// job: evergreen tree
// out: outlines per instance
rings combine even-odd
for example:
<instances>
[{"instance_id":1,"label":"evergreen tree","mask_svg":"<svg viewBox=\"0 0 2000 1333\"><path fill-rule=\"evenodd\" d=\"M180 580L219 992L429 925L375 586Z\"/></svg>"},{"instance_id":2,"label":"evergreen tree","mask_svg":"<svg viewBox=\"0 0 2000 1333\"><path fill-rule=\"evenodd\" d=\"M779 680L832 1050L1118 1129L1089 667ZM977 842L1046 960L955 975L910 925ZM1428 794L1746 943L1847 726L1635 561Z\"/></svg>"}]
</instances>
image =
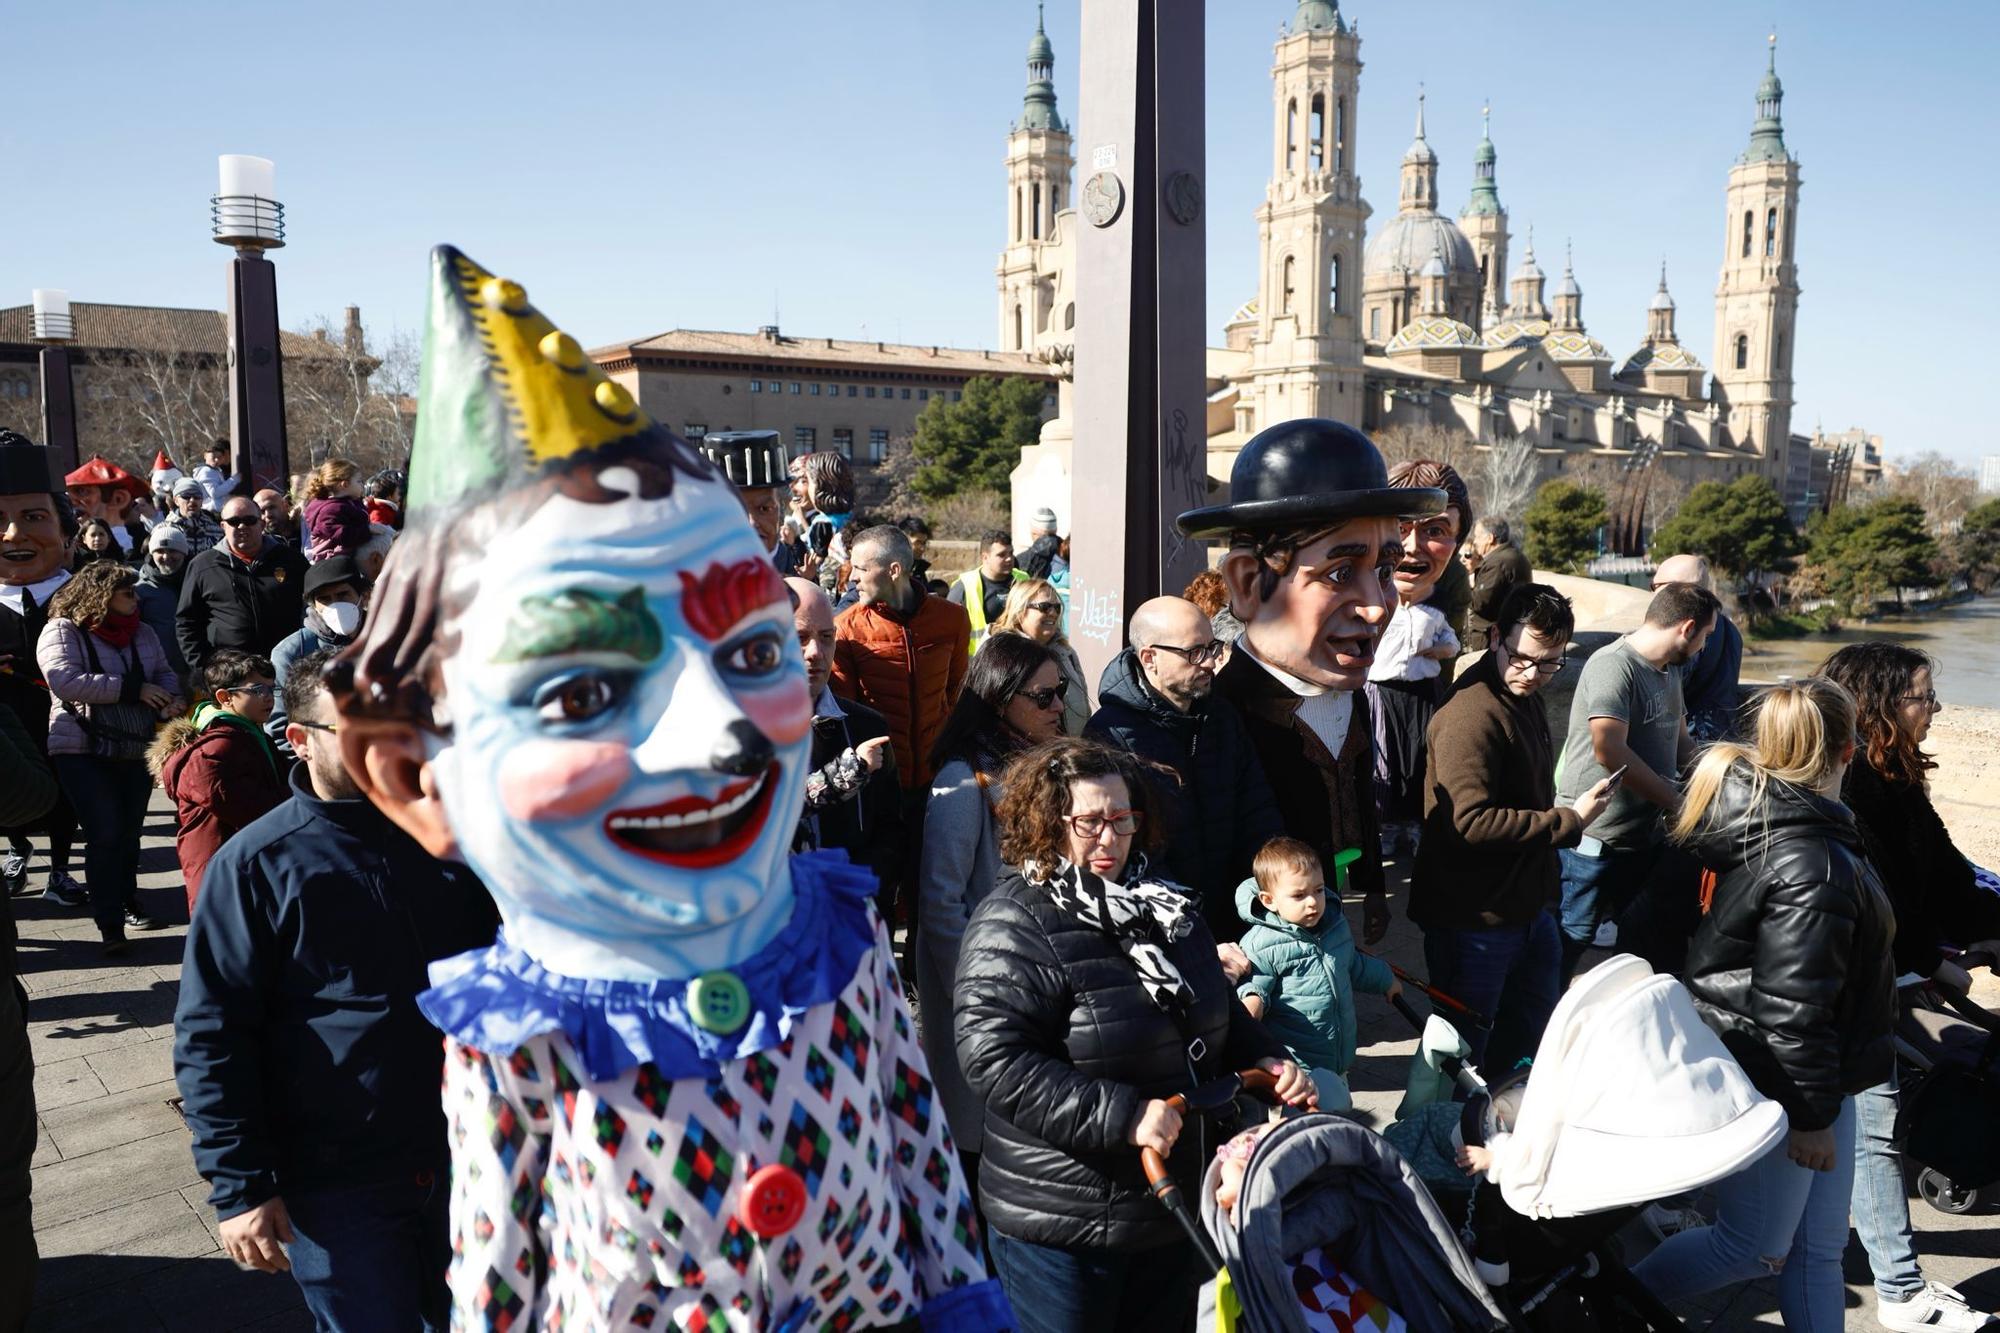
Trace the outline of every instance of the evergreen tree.
<instances>
[{"instance_id":1,"label":"evergreen tree","mask_svg":"<svg viewBox=\"0 0 2000 1333\"><path fill-rule=\"evenodd\" d=\"M1004 379L976 378L966 384L957 403L936 395L917 418L911 448L919 465L912 481L912 488L924 498L940 499L964 492L982 490L1004 493L1023 448L1038 441L1050 386L1044 381L1018 376Z\"/></svg>"},{"instance_id":2,"label":"evergreen tree","mask_svg":"<svg viewBox=\"0 0 2000 1333\"><path fill-rule=\"evenodd\" d=\"M1900 607L1904 587L1931 587L1936 581L1933 566L1940 555L1921 504L1913 498L1892 496L1860 506L1845 506L1815 517L1808 524L1810 581L1840 602L1847 611L1867 613L1883 598L1893 597Z\"/></svg>"},{"instance_id":3,"label":"evergreen tree","mask_svg":"<svg viewBox=\"0 0 2000 1333\"><path fill-rule=\"evenodd\" d=\"M1773 484L1761 475L1745 475L1728 484L1710 480L1695 486L1674 516L1654 533L1651 550L1655 560L1677 553L1702 555L1717 573L1738 581L1753 573L1788 573L1804 547Z\"/></svg>"},{"instance_id":4,"label":"evergreen tree","mask_svg":"<svg viewBox=\"0 0 2000 1333\"><path fill-rule=\"evenodd\" d=\"M1602 492L1561 480L1551 480L1541 487L1523 514L1526 530L1525 553L1534 567L1579 574L1600 549L1600 531L1608 521L1608 509Z\"/></svg>"}]
</instances>

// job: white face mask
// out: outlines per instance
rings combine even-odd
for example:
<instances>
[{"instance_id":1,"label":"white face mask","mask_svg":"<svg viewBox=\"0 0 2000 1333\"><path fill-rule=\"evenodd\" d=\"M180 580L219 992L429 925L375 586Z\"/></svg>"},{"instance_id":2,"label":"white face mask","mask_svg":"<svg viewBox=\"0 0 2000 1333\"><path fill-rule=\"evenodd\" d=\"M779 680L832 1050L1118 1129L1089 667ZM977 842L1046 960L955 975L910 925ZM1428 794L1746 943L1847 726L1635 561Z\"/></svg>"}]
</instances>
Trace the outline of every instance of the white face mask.
<instances>
[{"instance_id":1,"label":"white face mask","mask_svg":"<svg viewBox=\"0 0 2000 1333\"><path fill-rule=\"evenodd\" d=\"M353 637L361 624L362 608L354 602L335 602L315 607L315 614L328 636L344 643Z\"/></svg>"}]
</instances>

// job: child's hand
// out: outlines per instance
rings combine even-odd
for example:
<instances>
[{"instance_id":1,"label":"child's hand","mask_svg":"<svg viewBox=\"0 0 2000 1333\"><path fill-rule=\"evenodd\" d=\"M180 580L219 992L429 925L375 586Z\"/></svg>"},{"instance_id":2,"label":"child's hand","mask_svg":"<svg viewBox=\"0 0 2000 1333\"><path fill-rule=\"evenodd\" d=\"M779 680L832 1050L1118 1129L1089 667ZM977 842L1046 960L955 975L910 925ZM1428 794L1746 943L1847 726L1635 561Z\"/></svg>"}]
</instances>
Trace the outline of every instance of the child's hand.
<instances>
[{"instance_id":1,"label":"child's hand","mask_svg":"<svg viewBox=\"0 0 2000 1333\"><path fill-rule=\"evenodd\" d=\"M1267 1058L1258 1062L1258 1067L1277 1076L1274 1096L1287 1105L1317 1109L1317 1093L1311 1078L1293 1061Z\"/></svg>"},{"instance_id":2,"label":"child's hand","mask_svg":"<svg viewBox=\"0 0 2000 1333\"><path fill-rule=\"evenodd\" d=\"M1483 1174L1490 1170L1493 1160L1492 1152L1484 1146L1468 1146L1460 1147L1456 1157L1457 1164L1468 1174Z\"/></svg>"},{"instance_id":3,"label":"child's hand","mask_svg":"<svg viewBox=\"0 0 2000 1333\"><path fill-rule=\"evenodd\" d=\"M1391 983L1384 995L1385 999L1393 1001L1401 997L1403 990L1400 980L1392 977Z\"/></svg>"},{"instance_id":4,"label":"child's hand","mask_svg":"<svg viewBox=\"0 0 2000 1333\"><path fill-rule=\"evenodd\" d=\"M1217 955L1225 976L1232 985L1239 982L1253 971L1250 961L1238 943L1225 942L1217 945Z\"/></svg>"},{"instance_id":5,"label":"child's hand","mask_svg":"<svg viewBox=\"0 0 2000 1333\"><path fill-rule=\"evenodd\" d=\"M866 766L871 773L880 771L886 753L891 742L890 737L885 735L864 741L855 747L856 755Z\"/></svg>"}]
</instances>

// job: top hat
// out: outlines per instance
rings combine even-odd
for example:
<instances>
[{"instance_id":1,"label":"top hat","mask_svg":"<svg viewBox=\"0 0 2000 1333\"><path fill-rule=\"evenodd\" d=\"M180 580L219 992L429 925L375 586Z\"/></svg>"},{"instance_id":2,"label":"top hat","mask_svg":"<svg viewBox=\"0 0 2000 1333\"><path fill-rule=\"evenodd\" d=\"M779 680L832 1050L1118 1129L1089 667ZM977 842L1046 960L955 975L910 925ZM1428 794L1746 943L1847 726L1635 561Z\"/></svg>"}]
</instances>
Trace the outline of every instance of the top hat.
<instances>
[{"instance_id":1,"label":"top hat","mask_svg":"<svg viewBox=\"0 0 2000 1333\"><path fill-rule=\"evenodd\" d=\"M789 487L788 460L779 433L774 430L708 432L699 443L702 453L739 490Z\"/></svg>"},{"instance_id":2,"label":"top hat","mask_svg":"<svg viewBox=\"0 0 2000 1333\"><path fill-rule=\"evenodd\" d=\"M1259 433L1239 452L1231 471L1231 503L1187 511L1176 519L1181 534L1196 539L1223 537L1236 532L1276 532L1326 526L1361 517L1419 518L1443 511L1448 501L1443 489L1390 487L1382 455L1365 435L1344 423L1326 419L1305 418L1281 423Z\"/></svg>"}]
</instances>

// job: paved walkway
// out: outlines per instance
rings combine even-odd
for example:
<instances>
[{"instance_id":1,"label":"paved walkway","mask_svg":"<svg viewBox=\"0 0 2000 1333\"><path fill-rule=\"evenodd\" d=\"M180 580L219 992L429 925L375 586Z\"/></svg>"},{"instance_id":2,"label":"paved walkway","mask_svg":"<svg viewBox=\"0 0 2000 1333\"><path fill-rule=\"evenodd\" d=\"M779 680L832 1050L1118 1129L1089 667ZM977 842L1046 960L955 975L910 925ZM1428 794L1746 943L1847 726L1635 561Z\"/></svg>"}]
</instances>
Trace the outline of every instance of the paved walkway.
<instances>
[{"instance_id":1,"label":"paved walkway","mask_svg":"<svg viewBox=\"0 0 2000 1333\"><path fill-rule=\"evenodd\" d=\"M241 1272L220 1253L204 1186L193 1169L187 1135L172 1107L172 1027L184 927L138 937L125 958L104 960L87 916L28 897L13 904L21 929L21 969L28 988L40 1131L34 1174L35 1224L43 1258L32 1329L68 1332L161 1330L310 1329L312 1325L289 1278ZM1948 1217L1912 1200L1927 1274L1960 1287L1975 1304L2000 1308L2000 1214ZM1395 1012L1373 997L1359 998L1364 1043L1354 1077L1357 1106L1383 1120L1393 1115L1415 1040ZM171 816L157 796L146 837L141 883L148 912L183 923L185 911L171 840ZM1749 1285L1689 1315L1692 1325L1724 1333L1778 1323L1770 1283ZM1876 1330L1865 1257L1850 1243L1848 1330ZM1399 914L1405 881L1391 877L1398 917L1383 952L1408 969L1422 972L1420 937ZM40 883L42 863L36 860L30 882Z\"/></svg>"}]
</instances>

